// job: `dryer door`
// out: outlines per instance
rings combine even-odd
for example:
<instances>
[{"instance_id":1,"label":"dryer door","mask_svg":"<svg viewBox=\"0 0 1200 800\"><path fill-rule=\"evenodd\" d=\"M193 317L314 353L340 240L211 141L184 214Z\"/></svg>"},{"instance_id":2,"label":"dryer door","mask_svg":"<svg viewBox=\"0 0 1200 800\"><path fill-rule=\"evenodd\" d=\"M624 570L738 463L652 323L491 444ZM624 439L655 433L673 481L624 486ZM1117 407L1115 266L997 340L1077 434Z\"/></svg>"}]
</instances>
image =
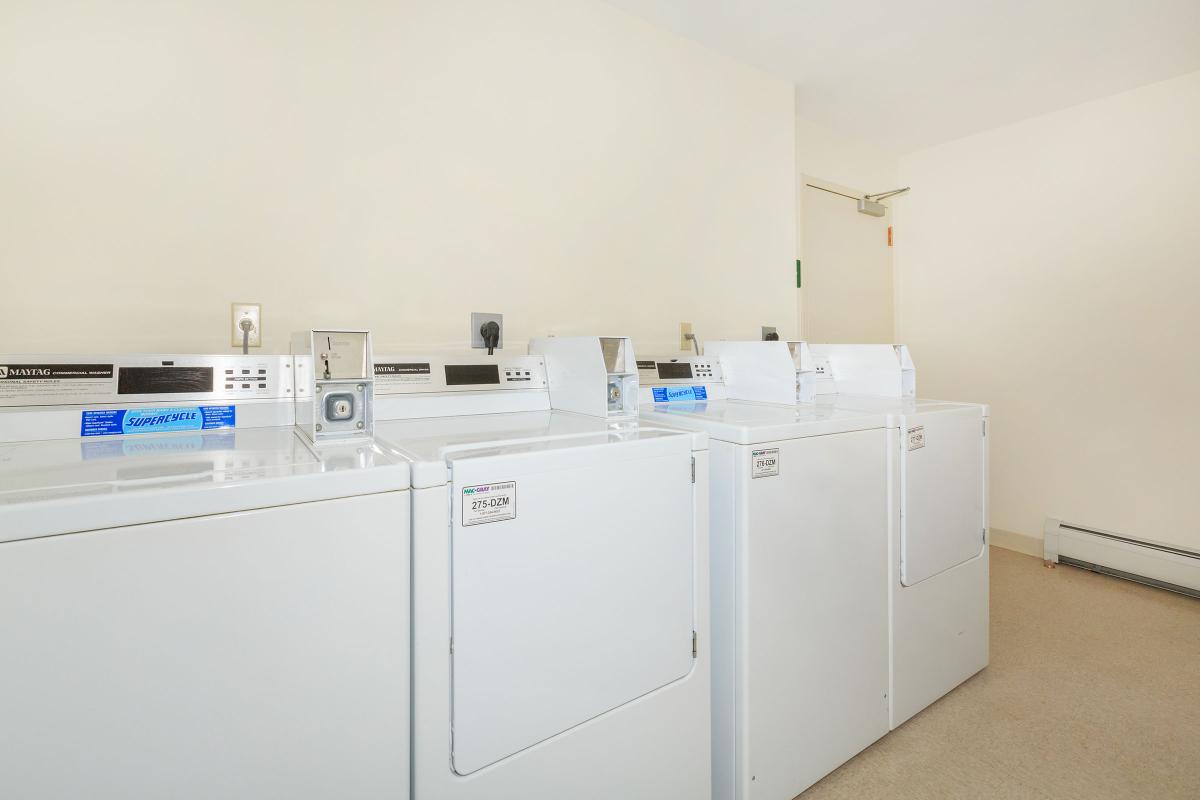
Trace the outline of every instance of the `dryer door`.
<instances>
[{"instance_id":1,"label":"dryer door","mask_svg":"<svg viewBox=\"0 0 1200 800\"><path fill-rule=\"evenodd\" d=\"M686 676L692 668L694 544L690 438L683 435L574 447L563 441L519 450L508 449L452 460L451 506L452 610L452 761L454 772L465 776Z\"/></svg>"},{"instance_id":2,"label":"dryer door","mask_svg":"<svg viewBox=\"0 0 1200 800\"><path fill-rule=\"evenodd\" d=\"M966 407L906 415L900 434L901 494L901 583L910 586L979 555L984 545L984 467L983 419L980 407Z\"/></svg>"}]
</instances>

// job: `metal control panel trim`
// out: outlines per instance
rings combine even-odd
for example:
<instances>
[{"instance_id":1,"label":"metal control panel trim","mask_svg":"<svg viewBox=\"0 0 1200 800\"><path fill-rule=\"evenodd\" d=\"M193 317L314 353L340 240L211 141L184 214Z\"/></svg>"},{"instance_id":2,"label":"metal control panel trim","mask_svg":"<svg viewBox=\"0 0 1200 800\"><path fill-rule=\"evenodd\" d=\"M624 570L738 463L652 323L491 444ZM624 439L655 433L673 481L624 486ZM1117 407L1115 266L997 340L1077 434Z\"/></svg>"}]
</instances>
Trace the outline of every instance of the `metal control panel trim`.
<instances>
[{"instance_id":1,"label":"metal control panel trim","mask_svg":"<svg viewBox=\"0 0 1200 800\"><path fill-rule=\"evenodd\" d=\"M186 402L243 401L257 399L291 399L293 391L292 359L287 356L190 355L0 355L0 407L131 404L169 401Z\"/></svg>"},{"instance_id":2,"label":"metal control panel trim","mask_svg":"<svg viewBox=\"0 0 1200 800\"><path fill-rule=\"evenodd\" d=\"M724 380L718 362L705 356L652 359L639 359L638 363L640 383L643 387L648 386L690 386L694 384L707 384L720 383Z\"/></svg>"},{"instance_id":3,"label":"metal control panel trim","mask_svg":"<svg viewBox=\"0 0 1200 800\"><path fill-rule=\"evenodd\" d=\"M506 356L493 358L462 356L390 356L382 355L376 358L375 369L376 394L380 396L431 393L529 390L546 391L547 387L544 359L539 356Z\"/></svg>"}]
</instances>

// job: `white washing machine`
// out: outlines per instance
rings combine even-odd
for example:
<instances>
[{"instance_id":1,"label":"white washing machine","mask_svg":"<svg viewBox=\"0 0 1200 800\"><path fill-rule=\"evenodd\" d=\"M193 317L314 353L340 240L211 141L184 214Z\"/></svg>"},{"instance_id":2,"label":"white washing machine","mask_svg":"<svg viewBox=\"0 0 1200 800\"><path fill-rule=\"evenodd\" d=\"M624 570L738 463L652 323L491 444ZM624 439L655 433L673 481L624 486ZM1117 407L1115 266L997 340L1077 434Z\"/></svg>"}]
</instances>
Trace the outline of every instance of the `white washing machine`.
<instances>
[{"instance_id":1,"label":"white washing machine","mask_svg":"<svg viewBox=\"0 0 1200 800\"><path fill-rule=\"evenodd\" d=\"M366 442L316 449L293 429L293 360L282 356L0 356L0 795L23 800L275 798L408 798L409 781L409 466Z\"/></svg>"},{"instance_id":2,"label":"white washing machine","mask_svg":"<svg viewBox=\"0 0 1200 800\"><path fill-rule=\"evenodd\" d=\"M707 432L710 440L711 541L713 656L713 795L721 800L789 800L888 732L887 452L889 435L884 414L796 405L793 398L775 404L731 399L716 358L676 356L671 360L641 361L642 424L663 424ZM778 371L790 371L791 361L785 343L766 343L758 354Z\"/></svg>"},{"instance_id":3,"label":"white washing machine","mask_svg":"<svg viewBox=\"0 0 1200 800\"><path fill-rule=\"evenodd\" d=\"M411 462L413 481L413 796L422 800L651 800L709 797L709 703L707 457L705 436L636 424L637 376L628 339L571 338L532 342L533 355L379 357L374 368L377 435Z\"/></svg>"},{"instance_id":4,"label":"white washing machine","mask_svg":"<svg viewBox=\"0 0 1200 800\"><path fill-rule=\"evenodd\" d=\"M799 391L821 407L886 414L891 432L888 442L891 625L892 697L891 726L895 728L989 664L989 556L987 544L988 432L989 409L986 405L917 399L915 369L906 347L899 345L827 345L791 343Z\"/></svg>"}]
</instances>

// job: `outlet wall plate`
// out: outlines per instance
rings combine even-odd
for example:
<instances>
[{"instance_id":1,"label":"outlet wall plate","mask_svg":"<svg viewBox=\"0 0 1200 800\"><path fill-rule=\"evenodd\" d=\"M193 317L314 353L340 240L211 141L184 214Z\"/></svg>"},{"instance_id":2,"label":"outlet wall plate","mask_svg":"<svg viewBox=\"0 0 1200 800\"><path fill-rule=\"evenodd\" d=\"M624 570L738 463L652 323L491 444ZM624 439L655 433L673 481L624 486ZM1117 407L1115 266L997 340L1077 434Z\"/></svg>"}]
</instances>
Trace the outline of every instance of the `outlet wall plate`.
<instances>
[{"instance_id":1,"label":"outlet wall plate","mask_svg":"<svg viewBox=\"0 0 1200 800\"><path fill-rule=\"evenodd\" d=\"M231 346L241 348L243 339L243 334L240 325L242 319L249 318L254 326L250 330L248 343L250 347L260 347L262 343L261 318L261 304L255 303L243 303L233 302L231 306Z\"/></svg>"},{"instance_id":2,"label":"outlet wall plate","mask_svg":"<svg viewBox=\"0 0 1200 800\"><path fill-rule=\"evenodd\" d=\"M692 323L688 322L680 322L680 342L679 347L680 351L691 351L693 347L691 340L687 338L687 335L693 333Z\"/></svg>"},{"instance_id":3,"label":"outlet wall plate","mask_svg":"<svg viewBox=\"0 0 1200 800\"><path fill-rule=\"evenodd\" d=\"M495 321L500 327L500 333L496 349L502 349L504 345L503 315L498 313L478 312L472 312L470 325L471 349L486 349L480 330L481 326L489 321Z\"/></svg>"}]
</instances>

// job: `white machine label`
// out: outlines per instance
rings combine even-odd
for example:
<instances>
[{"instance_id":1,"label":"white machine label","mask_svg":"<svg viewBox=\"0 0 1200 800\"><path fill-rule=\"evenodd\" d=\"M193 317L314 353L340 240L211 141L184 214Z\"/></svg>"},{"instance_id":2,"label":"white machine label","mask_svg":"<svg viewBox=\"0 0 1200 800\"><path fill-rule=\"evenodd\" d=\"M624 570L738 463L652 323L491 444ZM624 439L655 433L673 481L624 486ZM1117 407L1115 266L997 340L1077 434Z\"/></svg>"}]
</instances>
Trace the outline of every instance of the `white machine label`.
<instances>
[{"instance_id":1,"label":"white machine label","mask_svg":"<svg viewBox=\"0 0 1200 800\"><path fill-rule=\"evenodd\" d=\"M907 429L907 450L911 451L925 447L925 434L923 426L917 426L912 428Z\"/></svg>"},{"instance_id":2,"label":"white machine label","mask_svg":"<svg viewBox=\"0 0 1200 800\"><path fill-rule=\"evenodd\" d=\"M30 400L46 395L53 395L57 397L84 396L95 394L111 394L114 374L114 364L71 364L49 363L45 364L0 364L0 400L19 400L23 398Z\"/></svg>"},{"instance_id":3,"label":"white machine label","mask_svg":"<svg viewBox=\"0 0 1200 800\"><path fill-rule=\"evenodd\" d=\"M391 363L374 363L374 373L377 385L385 389L390 386L419 385L427 385L433 382L432 370L430 362L391 362Z\"/></svg>"},{"instance_id":4,"label":"white machine label","mask_svg":"<svg viewBox=\"0 0 1200 800\"><path fill-rule=\"evenodd\" d=\"M779 452L778 448L752 450L752 479L775 476L779 475Z\"/></svg>"},{"instance_id":5,"label":"white machine label","mask_svg":"<svg viewBox=\"0 0 1200 800\"><path fill-rule=\"evenodd\" d=\"M510 481L466 487L462 488L462 525L467 526L516 519L515 490L515 481Z\"/></svg>"}]
</instances>

